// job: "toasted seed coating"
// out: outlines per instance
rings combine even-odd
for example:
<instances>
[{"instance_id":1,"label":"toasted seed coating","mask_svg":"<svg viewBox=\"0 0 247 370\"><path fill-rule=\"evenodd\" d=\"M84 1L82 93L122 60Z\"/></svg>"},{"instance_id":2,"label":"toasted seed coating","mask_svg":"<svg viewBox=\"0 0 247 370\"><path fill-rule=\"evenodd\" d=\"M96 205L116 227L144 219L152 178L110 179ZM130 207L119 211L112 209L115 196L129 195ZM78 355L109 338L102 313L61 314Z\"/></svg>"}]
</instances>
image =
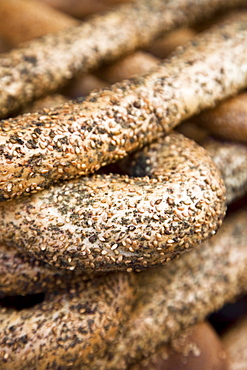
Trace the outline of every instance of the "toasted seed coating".
<instances>
[{"instance_id":1,"label":"toasted seed coating","mask_svg":"<svg viewBox=\"0 0 247 370\"><path fill-rule=\"evenodd\" d=\"M213 109L204 112L195 118L196 123L204 127L213 134L226 139L247 143L247 93L245 92L227 100L223 102Z\"/></svg>"},{"instance_id":2,"label":"toasted seed coating","mask_svg":"<svg viewBox=\"0 0 247 370\"><path fill-rule=\"evenodd\" d=\"M139 47L147 45L162 32L169 31L177 27L199 19L210 17L217 10L238 5L245 4L245 0L228 0L226 4L225 0L204 0L199 2L195 0L174 0L167 3L162 0L146 0L124 5L108 13L95 17L81 25L67 30L63 30L55 35L51 34L30 42L27 46L10 52L1 57L0 66L0 117L2 118L33 99L49 93L59 88L79 72L87 72L91 69L96 67L103 61L112 61L124 54L128 53ZM122 30L116 33L120 24Z\"/></svg>"},{"instance_id":3,"label":"toasted seed coating","mask_svg":"<svg viewBox=\"0 0 247 370\"><path fill-rule=\"evenodd\" d=\"M18 311L14 309L0 308L0 367L4 370L10 369L23 370L35 370L81 369L85 366L90 366L91 357L102 356L115 337L119 329L119 322L124 323L130 311L133 300L133 283L131 274L115 273L90 281L81 283L62 294L56 292L46 295L43 302L31 308Z\"/></svg>"},{"instance_id":4,"label":"toasted seed coating","mask_svg":"<svg viewBox=\"0 0 247 370\"><path fill-rule=\"evenodd\" d=\"M112 346L109 346L107 355L104 360L95 358L90 365L90 370L103 369L117 369L122 370L153 353L161 343L166 343L181 333L188 327L204 320L207 315L219 309L227 302L231 302L241 294L246 293L247 279L246 265L247 261L247 246L246 231L247 209L226 219L217 235L200 247L166 265L143 271L137 274L139 286L137 293L138 300L127 324L123 326L122 333L116 339Z\"/></svg>"},{"instance_id":5,"label":"toasted seed coating","mask_svg":"<svg viewBox=\"0 0 247 370\"><path fill-rule=\"evenodd\" d=\"M74 276L73 272L65 272L58 269L53 269L47 264L30 257L13 248L2 245L0 248L0 296L18 294L36 293L41 292L44 288L49 290L55 287L61 289L68 285L68 283ZM220 171L226 187L226 200L227 204L231 203L237 198L244 195L247 190L247 149L244 145L237 143L223 143L217 140L207 140L204 146L209 154L215 162ZM131 161L125 160L124 169L129 169L131 165ZM89 275L84 275L83 278L87 279Z\"/></svg>"},{"instance_id":6,"label":"toasted seed coating","mask_svg":"<svg viewBox=\"0 0 247 370\"><path fill-rule=\"evenodd\" d=\"M165 262L175 257L213 235L222 222L225 210L225 190L219 172L203 148L181 135L174 133L144 150L140 158L141 166L146 160L145 174L150 176L133 178L117 175L96 175L60 184L36 194L10 202L0 203L0 213L1 241L30 252L37 258L55 266L72 270L76 269L98 271L138 269L151 265Z\"/></svg>"},{"instance_id":7,"label":"toasted seed coating","mask_svg":"<svg viewBox=\"0 0 247 370\"><path fill-rule=\"evenodd\" d=\"M203 145L207 152L213 160L217 166L221 173L226 189L226 201L228 205L238 198L246 194L247 190L247 145L235 142L222 142L218 140L211 139L204 142Z\"/></svg>"},{"instance_id":8,"label":"toasted seed coating","mask_svg":"<svg viewBox=\"0 0 247 370\"><path fill-rule=\"evenodd\" d=\"M5 245L0 245L0 298L7 296L19 295L34 294L51 291L63 290L77 283L91 279L97 275L77 273L70 271L63 272L65 270L51 268L51 266L19 251L14 248L8 247Z\"/></svg>"},{"instance_id":9,"label":"toasted seed coating","mask_svg":"<svg viewBox=\"0 0 247 370\"><path fill-rule=\"evenodd\" d=\"M247 13L243 13L197 38L184 49L178 50L175 56L158 67L151 73L139 78L114 85L111 89L93 93L82 103L68 103L61 107L46 111L42 114L38 113L28 114L12 119L0 121L0 201L39 191L57 180L72 178L95 171L101 166L121 158L131 151L155 139L168 131L182 120L204 108L214 105L217 101L235 92L247 84L246 56L247 40Z\"/></svg>"}]
</instances>

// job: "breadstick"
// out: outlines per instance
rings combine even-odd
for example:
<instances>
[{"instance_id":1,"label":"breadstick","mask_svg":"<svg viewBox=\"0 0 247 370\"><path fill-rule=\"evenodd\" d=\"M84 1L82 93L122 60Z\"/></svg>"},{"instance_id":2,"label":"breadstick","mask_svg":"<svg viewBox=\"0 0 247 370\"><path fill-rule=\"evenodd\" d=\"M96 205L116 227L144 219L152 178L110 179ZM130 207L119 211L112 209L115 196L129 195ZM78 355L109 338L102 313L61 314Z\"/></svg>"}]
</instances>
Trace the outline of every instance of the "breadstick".
<instances>
[{"instance_id":1,"label":"breadstick","mask_svg":"<svg viewBox=\"0 0 247 370\"><path fill-rule=\"evenodd\" d=\"M122 370L153 353L159 344L166 343L180 334L183 330L197 322L203 321L207 315L221 308L225 303L237 298L239 294L246 293L247 280L246 265L247 261L246 232L247 210L227 218L216 236L199 248L166 265L140 272L137 276L139 283L139 300L135 306L128 323L123 326L122 334L117 337L113 345L109 347L104 359L99 359L95 357L91 364L90 369L117 369Z\"/></svg>"},{"instance_id":2,"label":"breadstick","mask_svg":"<svg viewBox=\"0 0 247 370\"><path fill-rule=\"evenodd\" d=\"M1 203L0 214L1 240L33 254L37 258L55 266L72 270L77 269L99 271L140 269L172 259L213 235L221 224L225 209L224 186L217 169L204 149L181 135L174 133L145 149L140 157L140 164L145 166L143 174L132 170L137 176L144 175L150 176L132 179L127 176L111 175L97 175L68 182L22 199Z\"/></svg>"},{"instance_id":3,"label":"breadstick","mask_svg":"<svg viewBox=\"0 0 247 370\"><path fill-rule=\"evenodd\" d=\"M92 281L84 282L62 294L55 293L46 294L43 302L31 308L19 311L2 307L0 309L0 366L2 370L53 369L80 369L84 366L90 366L91 357L95 354L99 356L105 352L107 347L114 339L119 329L119 323L125 323L133 303L133 289L130 274L112 274Z\"/></svg>"},{"instance_id":4,"label":"breadstick","mask_svg":"<svg viewBox=\"0 0 247 370\"><path fill-rule=\"evenodd\" d=\"M68 103L60 107L45 111L44 114L34 113L7 120L1 122L0 141L0 173L1 177L0 188L0 200L2 201L40 190L60 179L67 179L80 176L97 170L102 166L126 156L130 152L162 135L184 119L207 107L214 106L217 101L236 92L247 84L246 56L247 40L247 13L242 13L197 38L182 51L178 50L174 57L159 66L153 72L135 80L127 81L114 85L112 89L93 93L81 103Z\"/></svg>"},{"instance_id":5,"label":"breadstick","mask_svg":"<svg viewBox=\"0 0 247 370\"><path fill-rule=\"evenodd\" d=\"M81 25L55 34L46 35L42 38L31 42L25 47L15 50L2 56L0 63L0 87L1 91L0 102L0 117L2 118L34 99L58 89L79 72L86 72L99 66L102 61L112 61L121 56L148 44L162 32L169 31L181 25L212 16L217 10L235 6L246 3L246 0L221 0L204 0L199 2L195 0L173 0L168 3L161 0L144 0L124 5L104 15L97 16ZM116 32L119 28L121 32Z\"/></svg>"},{"instance_id":6,"label":"breadstick","mask_svg":"<svg viewBox=\"0 0 247 370\"><path fill-rule=\"evenodd\" d=\"M215 108L211 110L206 111L201 114L194 119L197 124L206 128L210 132L218 136L223 138L237 141L247 143L247 93L245 92L223 102Z\"/></svg>"},{"instance_id":7,"label":"breadstick","mask_svg":"<svg viewBox=\"0 0 247 370\"><path fill-rule=\"evenodd\" d=\"M4 39L8 41L13 46L17 46L22 42L51 33L71 27L79 24L79 22L71 17L57 10L56 10L37 0L0 0L0 13L1 17L0 28L0 33Z\"/></svg>"}]
</instances>

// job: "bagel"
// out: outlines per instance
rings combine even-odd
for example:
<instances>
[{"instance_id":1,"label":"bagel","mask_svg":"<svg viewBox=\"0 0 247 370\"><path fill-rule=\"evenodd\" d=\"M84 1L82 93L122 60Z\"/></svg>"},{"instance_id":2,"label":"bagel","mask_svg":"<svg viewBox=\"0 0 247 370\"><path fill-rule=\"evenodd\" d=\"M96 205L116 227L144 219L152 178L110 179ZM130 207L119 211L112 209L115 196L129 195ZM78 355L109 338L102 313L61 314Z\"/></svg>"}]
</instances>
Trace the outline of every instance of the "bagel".
<instances>
[{"instance_id":1,"label":"bagel","mask_svg":"<svg viewBox=\"0 0 247 370\"><path fill-rule=\"evenodd\" d=\"M92 281L81 282L66 292L58 294L57 292L45 295L44 301L31 308L19 310L4 307L0 307L0 368L6 370L18 369L25 370L35 369L39 370L46 369L80 369L89 364L93 355L101 356L115 337L119 329L119 323L125 322L130 311L133 300L132 276L129 274L115 273Z\"/></svg>"},{"instance_id":2,"label":"bagel","mask_svg":"<svg viewBox=\"0 0 247 370\"><path fill-rule=\"evenodd\" d=\"M79 73L84 73L99 66L102 62L113 61L122 55L127 54L142 46L146 46L161 33L170 31L182 25L210 17L218 10L245 4L245 0L228 0L226 4L225 0L204 0L203 4L195 0L171 1L165 4L163 0L144 0L120 6L110 12L97 16L78 26L45 36L39 39L32 41L26 46L8 53L1 57L0 64L0 118L5 117L30 101L61 88L66 82ZM120 24L121 30L116 32Z\"/></svg>"},{"instance_id":3,"label":"bagel","mask_svg":"<svg viewBox=\"0 0 247 370\"><path fill-rule=\"evenodd\" d=\"M246 58L247 36L247 13L243 12L194 40L187 48L178 51L175 56L144 77L116 84L111 90L104 90L93 93L82 103L67 103L59 108L46 111L42 114L38 113L29 114L12 119L1 121L0 130L0 201L36 192L61 179L67 179L80 176L97 170L102 166L125 156L130 152L162 135L184 119L204 108L214 105L216 101L234 93L247 84Z\"/></svg>"},{"instance_id":4,"label":"bagel","mask_svg":"<svg viewBox=\"0 0 247 370\"><path fill-rule=\"evenodd\" d=\"M0 204L1 241L28 252L38 259L55 266L71 270L100 271L140 269L172 259L213 235L221 224L225 209L225 190L219 172L203 148L179 134L173 133L142 151L138 162L145 165L146 172L140 174L150 176L133 178L114 174L86 177L57 185L31 196Z\"/></svg>"}]
</instances>

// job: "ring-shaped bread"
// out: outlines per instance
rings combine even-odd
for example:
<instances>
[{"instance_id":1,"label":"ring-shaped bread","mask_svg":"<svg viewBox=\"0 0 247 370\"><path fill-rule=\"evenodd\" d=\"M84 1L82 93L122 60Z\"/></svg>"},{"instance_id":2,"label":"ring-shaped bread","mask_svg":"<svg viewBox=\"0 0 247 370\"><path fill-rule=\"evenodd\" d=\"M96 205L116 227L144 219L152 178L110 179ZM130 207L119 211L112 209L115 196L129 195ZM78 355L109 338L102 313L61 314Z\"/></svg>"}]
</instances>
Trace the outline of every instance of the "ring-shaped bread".
<instances>
[{"instance_id":1,"label":"ring-shaped bread","mask_svg":"<svg viewBox=\"0 0 247 370\"><path fill-rule=\"evenodd\" d=\"M59 184L32 196L0 204L1 241L32 254L38 259L55 266L72 270L76 269L92 271L100 271L142 269L148 266L163 263L179 255L213 235L221 224L225 211L225 189L218 170L203 148L179 134L174 133L153 144L137 154L134 165L138 168L143 168L142 177L132 177L114 174L104 175L99 174Z\"/></svg>"}]
</instances>

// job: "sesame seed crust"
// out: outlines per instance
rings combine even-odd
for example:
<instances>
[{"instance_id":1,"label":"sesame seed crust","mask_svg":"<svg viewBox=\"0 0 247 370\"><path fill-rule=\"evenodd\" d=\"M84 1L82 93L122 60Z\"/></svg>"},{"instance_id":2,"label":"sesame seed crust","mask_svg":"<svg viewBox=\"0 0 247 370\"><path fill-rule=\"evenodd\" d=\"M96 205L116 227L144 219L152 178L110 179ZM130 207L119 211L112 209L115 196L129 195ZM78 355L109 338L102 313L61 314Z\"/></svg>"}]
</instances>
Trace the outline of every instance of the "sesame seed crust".
<instances>
[{"instance_id":1,"label":"sesame seed crust","mask_svg":"<svg viewBox=\"0 0 247 370\"><path fill-rule=\"evenodd\" d=\"M180 134L173 133L136 155L135 161L146 165L142 174L149 176L132 178L115 174L86 177L57 185L36 194L10 202L1 203L0 214L1 240L34 255L38 259L55 266L72 270L102 271L140 269L172 259L213 235L221 224L225 210L225 189L218 170L204 149Z\"/></svg>"},{"instance_id":2,"label":"sesame seed crust","mask_svg":"<svg viewBox=\"0 0 247 370\"><path fill-rule=\"evenodd\" d=\"M32 294L40 292L44 290L63 289L68 286L72 279L76 279L75 272L51 268L51 266L28 255L22 253L14 248L8 247L1 245L0 248L0 296L11 295ZM226 189L226 204L232 203L237 198L244 195L247 189L247 170L246 166L247 160L247 147L241 144L230 142L226 143L215 140L207 140L203 145L216 164L221 173ZM125 171L130 169L130 162L126 160L120 164ZM78 272L81 279L85 280L93 277L88 274ZM138 171L143 171L143 160Z\"/></svg>"},{"instance_id":3,"label":"sesame seed crust","mask_svg":"<svg viewBox=\"0 0 247 370\"><path fill-rule=\"evenodd\" d=\"M153 353L160 344L168 342L179 335L187 328L196 323L204 320L209 314L218 310L227 302L231 302L242 294L246 294L247 274L246 275L247 252L246 230L247 210L235 214L225 220L217 235L201 246L166 265L140 272L136 275L138 280L137 300L129 320L123 327L121 334L116 337L116 341L110 346L104 359L95 358L90 365L90 370L102 369L106 370L115 369L122 370Z\"/></svg>"},{"instance_id":4,"label":"sesame seed crust","mask_svg":"<svg viewBox=\"0 0 247 370\"><path fill-rule=\"evenodd\" d=\"M12 309L0 308L0 368L6 370L18 369L25 370L36 370L80 369L90 366L91 359L96 354L101 357L115 337L119 329L119 323L125 322L132 306L133 300L133 274L113 273L112 274L92 281L81 282L70 288L67 292L61 293L56 292L45 295L45 300L34 307L19 311Z\"/></svg>"},{"instance_id":5,"label":"sesame seed crust","mask_svg":"<svg viewBox=\"0 0 247 370\"><path fill-rule=\"evenodd\" d=\"M94 274L87 274L79 272L79 273L72 271L66 271L53 268L49 265L15 249L5 245L0 245L0 298L7 296L19 295L34 294L51 291L59 291L67 289L68 287L93 278L100 275Z\"/></svg>"},{"instance_id":6,"label":"sesame seed crust","mask_svg":"<svg viewBox=\"0 0 247 370\"><path fill-rule=\"evenodd\" d=\"M245 0L228 0L226 4L225 0L204 0L199 2L195 0L175 0L167 2L160 0L146 0L123 5L103 15L96 16L78 26L53 34L47 35L37 40L32 41L25 46L1 56L0 67L0 87L1 91L0 106L0 117L3 118L20 107L36 98L52 92L59 88L79 72L85 72L96 67L103 61L113 61L122 55L129 53L142 46L146 46L161 33L175 29L179 26L210 17L218 10L245 4ZM120 24L122 32L116 32Z\"/></svg>"},{"instance_id":7,"label":"sesame seed crust","mask_svg":"<svg viewBox=\"0 0 247 370\"><path fill-rule=\"evenodd\" d=\"M16 118L0 121L0 201L8 200L23 195L37 192L60 179L68 179L94 172L102 166L122 158L132 151L168 132L181 121L205 108L214 106L217 101L235 93L247 84L246 58L247 38L247 16L244 12L193 40L187 47L179 49L173 57L142 77L114 85L111 89L106 89L90 94L88 98L81 103L69 102L60 107L38 113L27 114Z\"/></svg>"}]
</instances>

